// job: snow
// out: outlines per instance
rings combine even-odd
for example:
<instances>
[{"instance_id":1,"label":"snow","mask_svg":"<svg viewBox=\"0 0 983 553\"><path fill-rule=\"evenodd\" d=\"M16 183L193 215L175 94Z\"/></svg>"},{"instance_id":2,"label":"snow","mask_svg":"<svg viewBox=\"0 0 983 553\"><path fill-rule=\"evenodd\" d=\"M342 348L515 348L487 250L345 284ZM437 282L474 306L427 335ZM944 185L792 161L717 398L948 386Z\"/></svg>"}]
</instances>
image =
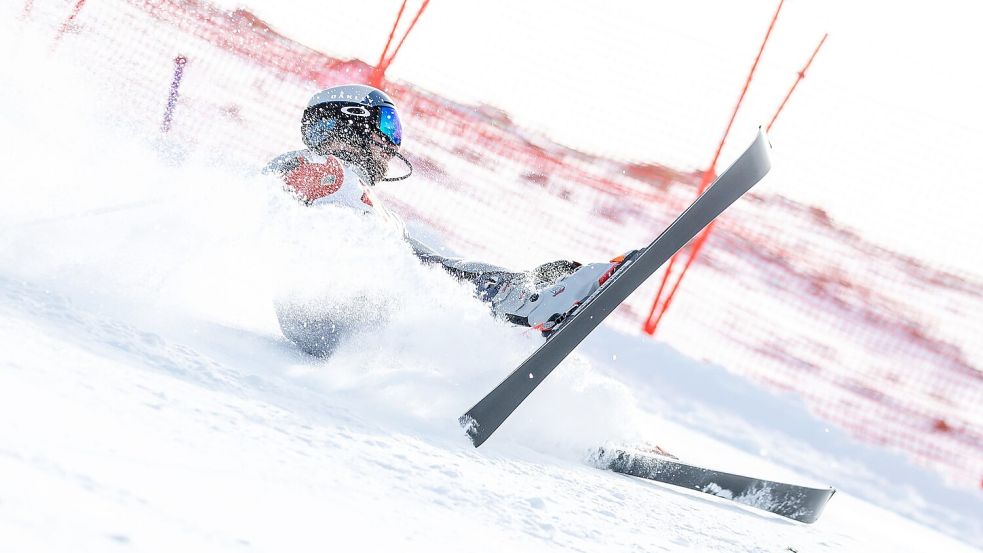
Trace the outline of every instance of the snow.
<instances>
[{"instance_id":1,"label":"snow","mask_svg":"<svg viewBox=\"0 0 983 553\"><path fill-rule=\"evenodd\" d=\"M663 345L601 327L480 450L473 449L455 420L538 344L537 335L493 321L465 289L434 269L421 267L384 227L342 211L312 212L283 197L274 181L247 168L192 156L116 121L78 80L64 79L43 56L4 59L0 108L0 422L0 551L304 550L354 546L371 551L604 551L970 551L983 544L978 493L952 490L895 454L854 443L811 417L794 396L773 396L717 367L686 358ZM770 478L839 488L820 521L813 525L798 524L720 499L598 470L585 463L589 450L603 443L657 443L687 460ZM278 334L272 303L284 294L330 302L372 298L368 327L327 362L303 356Z\"/></svg>"}]
</instances>

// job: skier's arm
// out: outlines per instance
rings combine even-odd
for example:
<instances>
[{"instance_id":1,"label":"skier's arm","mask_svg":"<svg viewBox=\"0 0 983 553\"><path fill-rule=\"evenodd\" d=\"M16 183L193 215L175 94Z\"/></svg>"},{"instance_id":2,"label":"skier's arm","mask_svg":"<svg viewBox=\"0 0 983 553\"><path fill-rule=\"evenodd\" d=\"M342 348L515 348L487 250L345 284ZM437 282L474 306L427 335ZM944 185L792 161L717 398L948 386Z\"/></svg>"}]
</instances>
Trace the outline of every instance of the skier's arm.
<instances>
[{"instance_id":1,"label":"skier's arm","mask_svg":"<svg viewBox=\"0 0 983 553\"><path fill-rule=\"evenodd\" d=\"M331 197L341 190L346 181L346 170L339 160L331 156L313 156L303 150L284 154L276 158L268 164L264 172L278 174L283 181L284 188L306 204L311 204L320 200L325 199L333 203L340 200L340 198Z\"/></svg>"},{"instance_id":2,"label":"skier's arm","mask_svg":"<svg viewBox=\"0 0 983 553\"><path fill-rule=\"evenodd\" d=\"M349 207L364 213L379 213L388 218L395 219L389 212L383 209L376 209L365 184L368 178L362 169L356 166L344 163L334 155L323 156L304 150L286 153L280 156L268 164L264 172L276 174L281 178L284 189L292 194L299 200L308 205L324 205L328 204ZM394 219L393 223L402 233L404 229L401 222Z\"/></svg>"}]
</instances>

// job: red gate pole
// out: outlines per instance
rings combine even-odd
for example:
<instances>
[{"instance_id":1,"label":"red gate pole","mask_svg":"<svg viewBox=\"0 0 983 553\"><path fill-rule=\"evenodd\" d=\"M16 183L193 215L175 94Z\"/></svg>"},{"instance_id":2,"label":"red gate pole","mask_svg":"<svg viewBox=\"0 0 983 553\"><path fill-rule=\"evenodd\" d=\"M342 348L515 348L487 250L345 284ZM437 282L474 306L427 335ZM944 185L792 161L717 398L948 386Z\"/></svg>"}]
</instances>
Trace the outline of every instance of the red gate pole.
<instances>
[{"instance_id":1,"label":"red gate pole","mask_svg":"<svg viewBox=\"0 0 983 553\"><path fill-rule=\"evenodd\" d=\"M766 128L766 132L770 132L773 125L789 99L801 80L805 79L806 72L815 58L828 36L827 32L820 41L809 59L802 69L797 73L797 78L776 111Z\"/></svg>"},{"instance_id":2,"label":"red gate pole","mask_svg":"<svg viewBox=\"0 0 983 553\"><path fill-rule=\"evenodd\" d=\"M383 72L382 67L384 66L387 53L395 35L398 25L406 6L407 0L403 0L386 43L379 60L370 75L368 84L372 86L379 87L383 77Z\"/></svg>"},{"instance_id":3,"label":"red gate pole","mask_svg":"<svg viewBox=\"0 0 983 553\"><path fill-rule=\"evenodd\" d=\"M407 0L403 0L392 29L390 33L385 46L376 65L368 78L368 84L377 88L381 88L387 68L391 64L393 60L429 3L430 0L424 0L417 13L408 28L391 54L389 54L389 49L395 36L397 28L406 7Z\"/></svg>"},{"instance_id":4,"label":"red gate pole","mask_svg":"<svg viewBox=\"0 0 983 553\"><path fill-rule=\"evenodd\" d=\"M653 336L658 325L669 306L686 272L691 265L713 227L712 222L699 236L693 244L682 271L672 286L665 299L660 306L660 301L676 261L685 252L680 252L672 257L666 269L658 292L654 300L647 319L643 325L643 332ZM700 183L697 195L701 195L715 177L715 168L725 143L764 51L785 0L779 0L778 6L770 23L758 52L720 142L709 167L704 173Z\"/></svg>"},{"instance_id":5,"label":"red gate pole","mask_svg":"<svg viewBox=\"0 0 983 553\"><path fill-rule=\"evenodd\" d=\"M397 55L406 39L415 26L417 22L428 5L430 0L424 0L421 6L404 35L385 63L383 70L383 74L395 57Z\"/></svg>"},{"instance_id":6,"label":"red gate pole","mask_svg":"<svg viewBox=\"0 0 983 553\"><path fill-rule=\"evenodd\" d=\"M71 25L77 17L85 4L86 0L78 0L71 13L61 26L55 38L55 44L57 44L65 33L70 29Z\"/></svg>"}]
</instances>

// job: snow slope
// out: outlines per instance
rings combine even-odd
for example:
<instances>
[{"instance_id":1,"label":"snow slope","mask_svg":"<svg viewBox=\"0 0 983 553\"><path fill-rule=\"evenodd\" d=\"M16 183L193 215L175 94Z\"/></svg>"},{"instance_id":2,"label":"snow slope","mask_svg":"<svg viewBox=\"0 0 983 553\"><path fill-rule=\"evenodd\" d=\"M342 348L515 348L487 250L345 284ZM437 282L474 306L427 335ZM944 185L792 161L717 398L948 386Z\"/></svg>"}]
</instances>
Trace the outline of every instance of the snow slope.
<instances>
[{"instance_id":1,"label":"snow slope","mask_svg":"<svg viewBox=\"0 0 983 553\"><path fill-rule=\"evenodd\" d=\"M978 496L946 489L937 480L887 452L875 451L823 430L792 397L773 397L713 367L685 359L663 346L602 328L479 450L472 449L455 419L537 345L537 336L493 321L467 291L437 271L419 266L399 240L370 222L346 213L312 213L279 194L277 184L247 168L189 155L116 121L80 81L48 81L44 57L23 61L7 57L0 92L0 439L0 551L306 550L348 545L373 550L786 551L968 551L983 544ZM688 459L768 477L840 488L820 522L809 527L708 497L590 468L583 461L592 446L628 441L654 441ZM318 302L367 298L367 329L326 362L299 355L278 333L271 303L285 293ZM883 490L883 481L898 477L909 483L895 491Z\"/></svg>"},{"instance_id":2,"label":"snow slope","mask_svg":"<svg viewBox=\"0 0 983 553\"><path fill-rule=\"evenodd\" d=\"M125 544L137 550L276 550L350 544L373 550L395 547L405 550L600 550L733 551L830 550L957 551L971 548L841 492L818 524L806 527L718 500L594 470L536 439L529 411L481 451L470 448L450 417L426 416L430 402L463 408L474 394L455 392L465 384L441 379L442 363L429 375L398 364L372 382L327 383L332 369L357 371L352 365L329 367L301 358L274 335L188 318L163 329L101 313L31 284L4 279L2 312L3 358L0 403L4 424L0 460L0 538L6 551L109 550ZM564 410L560 402L582 399L582 422L598 408L610 409L604 389L620 386L567 368L536 401ZM675 445L688 447L712 440L661 420L652 423L671 428ZM545 413L544 435L563 422ZM725 451L730 466L741 452ZM426 388L443 396L418 397ZM696 447L725 450L715 443Z\"/></svg>"}]
</instances>

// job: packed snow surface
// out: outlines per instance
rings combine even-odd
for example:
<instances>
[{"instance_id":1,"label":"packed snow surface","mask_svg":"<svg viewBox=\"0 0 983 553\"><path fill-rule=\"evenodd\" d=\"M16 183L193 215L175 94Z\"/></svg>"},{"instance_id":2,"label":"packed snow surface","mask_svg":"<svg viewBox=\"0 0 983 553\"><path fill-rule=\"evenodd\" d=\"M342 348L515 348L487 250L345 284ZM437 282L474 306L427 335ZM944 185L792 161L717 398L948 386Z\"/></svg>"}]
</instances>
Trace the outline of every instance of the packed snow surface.
<instances>
[{"instance_id":1,"label":"packed snow surface","mask_svg":"<svg viewBox=\"0 0 983 553\"><path fill-rule=\"evenodd\" d=\"M216 152L186 154L179 147L119 124L79 82L47 82L43 56L29 63L6 58L0 95L0 443L0 551L282 551L354 546L367 551L968 551L983 544L979 495L947 489L935 477L905 463L900 456L854 443L810 416L792 396L772 396L716 367L686 359L659 343L601 328L478 451L472 447L455 420L538 345L538 335L494 321L466 289L435 269L419 265L399 238L367 218L336 210L314 211L297 204L254 167L229 167ZM689 461L781 480L840 489L815 525L795 523L717 498L597 470L585 462L593 446L656 443ZM285 296L317 302L361 302L365 328L328 361L305 357L279 334L272 304Z\"/></svg>"}]
</instances>

